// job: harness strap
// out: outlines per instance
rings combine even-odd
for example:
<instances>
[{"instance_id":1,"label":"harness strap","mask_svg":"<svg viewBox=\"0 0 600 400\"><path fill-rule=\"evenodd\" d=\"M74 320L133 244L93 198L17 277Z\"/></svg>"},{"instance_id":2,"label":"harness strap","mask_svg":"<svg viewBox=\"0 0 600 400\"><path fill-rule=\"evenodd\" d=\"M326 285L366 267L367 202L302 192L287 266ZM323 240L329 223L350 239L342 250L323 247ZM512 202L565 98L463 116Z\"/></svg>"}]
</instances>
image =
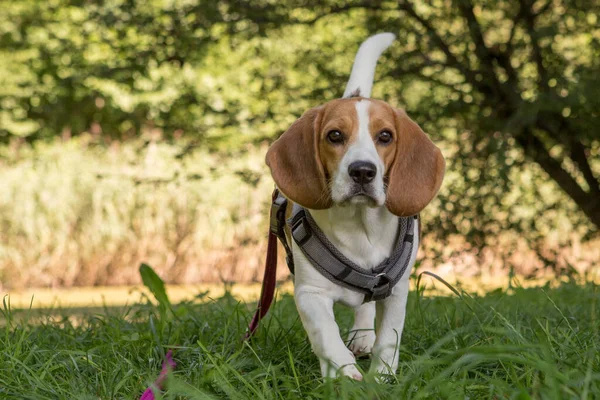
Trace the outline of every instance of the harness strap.
<instances>
[{"instance_id":1,"label":"harness strap","mask_svg":"<svg viewBox=\"0 0 600 400\"><path fill-rule=\"evenodd\" d=\"M289 222L294 240L313 265L320 273L333 282L362 293L365 295L365 302L384 299L390 295L393 287L402 277L408 266L413 248L413 226L417 217L399 218L399 231L392 255L370 271L363 269L347 258L331 243L312 218L302 207L295 205Z\"/></svg>"},{"instance_id":2,"label":"harness strap","mask_svg":"<svg viewBox=\"0 0 600 400\"><path fill-rule=\"evenodd\" d=\"M273 193L273 199L270 214L270 232L278 238L286 253L286 262L291 273L294 274L294 269L293 254L291 248L288 243L285 233L285 215L288 203L287 199L282 195L278 189L275 189Z\"/></svg>"},{"instance_id":3,"label":"harness strap","mask_svg":"<svg viewBox=\"0 0 600 400\"><path fill-rule=\"evenodd\" d=\"M393 287L401 278L406 270L412 254L414 239L412 232L414 223L418 221L418 216L399 218L399 233L391 256L370 271L361 268L343 255L327 238L307 211L295 204L292 212L292 216L287 222L291 228L293 239L319 272L333 282L365 294L365 302L383 299L390 295ZM277 238L281 242L286 252L286 260L292 274L294 269L292 252L285 235L285 214L288 203L286 198L276 189L273 193L271 206L269 235L262 288L256 311L245 335L245 339L250 338L254 333L260 321L267 313L274 297L276 281L277 257Z\"/></svg>"}]
</instances>

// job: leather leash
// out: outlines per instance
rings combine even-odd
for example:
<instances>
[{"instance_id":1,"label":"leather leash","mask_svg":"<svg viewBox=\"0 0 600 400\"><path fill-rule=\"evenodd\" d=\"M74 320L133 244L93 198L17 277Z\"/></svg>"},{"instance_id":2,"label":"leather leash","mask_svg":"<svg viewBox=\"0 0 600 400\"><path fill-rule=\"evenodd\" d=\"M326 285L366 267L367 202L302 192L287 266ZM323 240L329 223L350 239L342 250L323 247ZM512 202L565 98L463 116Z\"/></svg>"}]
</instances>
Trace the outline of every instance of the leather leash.
<instances>
[{"instance_id":1,"label":"leather leash","mask_svg":"<svg viewBox=\"0 0 600 400\"><path fill-rule=\"evenodd\" d=\"M270 307L274 297L276 282L277 260L277 237L270 229L268 237L267 254L260 298L254 315L245 335L244 340L249 339L254 333L258 327L260 321L267 313ZM275 200L276 192L275 190L273 200Z\"/></svg>"}]
</instances>

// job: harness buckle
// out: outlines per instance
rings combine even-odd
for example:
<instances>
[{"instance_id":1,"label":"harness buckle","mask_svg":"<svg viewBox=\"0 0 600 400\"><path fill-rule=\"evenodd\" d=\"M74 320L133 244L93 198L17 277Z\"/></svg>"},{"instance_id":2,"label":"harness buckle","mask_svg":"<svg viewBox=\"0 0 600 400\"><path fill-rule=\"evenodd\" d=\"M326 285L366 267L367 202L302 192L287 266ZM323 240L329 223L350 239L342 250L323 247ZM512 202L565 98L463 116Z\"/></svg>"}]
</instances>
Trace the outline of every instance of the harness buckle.
<instances>
[{"instance_id":1,"label":"harness buckle","mask_svg":"<svg viewBox=\"0 0 600 400\"><path fill-rule=\"evenodd\" d=\"M298 246L302 247L312 236L312 230L309 224L305 215L305 210L301 210L297 215L291 226L292 235ZM301 233L299 230L301 226L305 232Z\"/></svg>"},{"instance_id":2,"label":"harness buckle","mask_svg":"<svg viewBox=\"0 0 600 400\"><path fill-rule=\"evenodd\" d=\"M381 300L385 298L389 295L390 289L390 285L391 281L389 277L386 273L381 273L375 276L378 278L378 281L371 291L372 293L370 297L369 301L377 300Z\"/></svg>"},{"instance_id":3,"label":"harness buckle","mask_svg":"<svg viewBox=\"0 0 600 400\"><path fill-rule=\"evenodd\" d=\"M273 201L271 206L270 219L270 231L280 237L284 234L285 216L285 212L287 205L287 199L279 194Z\"/></svg>"}]
</instances>

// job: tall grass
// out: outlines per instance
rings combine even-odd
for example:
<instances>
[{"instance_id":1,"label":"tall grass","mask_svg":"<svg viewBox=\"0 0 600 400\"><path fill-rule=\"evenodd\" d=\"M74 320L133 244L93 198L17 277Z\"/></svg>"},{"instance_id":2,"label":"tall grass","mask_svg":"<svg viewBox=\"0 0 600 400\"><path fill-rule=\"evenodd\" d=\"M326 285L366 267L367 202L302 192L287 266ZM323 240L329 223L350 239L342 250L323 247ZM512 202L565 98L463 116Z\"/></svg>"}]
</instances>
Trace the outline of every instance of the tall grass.
<instances>
[{"instance_id":1,"label":"tall grass","mask_svg":"<svg viewBox=\"0 0 600 400\"><path fill-rule=\"evenodd\" d=\"M186 143L176 144L150 140L138 140L99 145L98 140L84 135L77 139L0 149L0 286L12 287L128 284L139 283L137 268L142 261L151 264L168 283L182 283L229 281L247 282L259 279L265 251L268 205L273 184L263 160L267 145L249 145L234 153L193 148ZM508 261L519 271L526 272L538 261L525 242L510 232L504 234L504 248L488 249L481 252L473 246L465 252L466 237L451 235L445 243L425 238L421 253L423 267L471 275L487 271L506 273ZM565 259L584 270L600 258L598 242L565 249ZM436 202L426 210L424 221L435 224ZM282 278L287 272L283 266L280 270Z\"/></svg>"},{"instance_id":2,"label":"tall grass","mask_svg":"<svg viewBox=\"0 0 600 400\"><path fill-rule=\"evenodd\" d=\"M229 280L251 280L257 277L266 230L265 217L272 184L266 177L263 156L265 149L251 148L225 158L222 154L197 151L181 159L182 147L152 142L117 144L110 147L90 145L85 139L49 145L38 144L35 149L21 149L19 158L0 168L1 193L0 198L0 281L13 287L37 285L75 285L129 283L138 281L137 268L141 261L150 262L169 282L183 282Z\"/></svg>"}]
</instances>

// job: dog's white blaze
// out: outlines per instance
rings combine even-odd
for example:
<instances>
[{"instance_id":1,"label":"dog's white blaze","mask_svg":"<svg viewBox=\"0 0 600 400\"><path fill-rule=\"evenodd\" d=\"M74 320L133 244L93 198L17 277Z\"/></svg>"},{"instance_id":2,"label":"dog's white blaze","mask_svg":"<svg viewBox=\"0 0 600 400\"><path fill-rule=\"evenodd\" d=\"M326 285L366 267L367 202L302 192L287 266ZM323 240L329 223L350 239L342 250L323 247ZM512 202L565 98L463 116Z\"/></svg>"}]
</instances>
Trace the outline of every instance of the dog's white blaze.
<instances>
[{"instance_id":1,"label":"dog's white blaze","mask_svg":"<svg viewBox=\"0 0 600 400\"><path fill-rule=\"evenodd\" d=\"M347 171L351 163L358 161L365 161L373 163L377 168L377 174L372 184L372 194L375 200L378 205L383 205L385 201L385 196L383 180L384 165L377 151L369 129L370 116L369 111L372 102L366 100L357 101L355 105L358 122L358 134L356 139L348 148L338 167L333 180L332 191L332 197L334 201L342 201L351 193L354 182Z\"/></svg>"},{"instance_id":2,"label":"dog's white blaze","mask_svg":"<svg viewBox=\"0 0 600 400\"><path fill-rule=\"evenodd\" d=\"M372 194L375 200L378 205L383 205L385 201L385 196L383 180L384 164L378 154L369 129L370 117L369 110L372 103L366 99L356 102L355 107L358 123L358 134L356 140L350 145L340 163L334 176L332 188L332 199L336 202L343 201L351 193L354 182L348 172L349 165L356 161L365 161L372 162L377 168L377 174L372 184Z\"/></svg>"},{"instance_id":3,"label":"dog's white blaze","mask_svg":"<svg viewBox=\"0 0 600 400\"><path fill-rule=\"evenodd\" d=\"M374 143L370 133L369 126L370 121L369 110L371 103L367 100L363 100L356 103L355 106L357 112L359 127L357 141L352 145L349 148L346 156L350 159L348 164L349 164L355 161L369 161L374 163L378 169L379 174L384 165L378 154Z\"/></svg>"}]
</instances>

